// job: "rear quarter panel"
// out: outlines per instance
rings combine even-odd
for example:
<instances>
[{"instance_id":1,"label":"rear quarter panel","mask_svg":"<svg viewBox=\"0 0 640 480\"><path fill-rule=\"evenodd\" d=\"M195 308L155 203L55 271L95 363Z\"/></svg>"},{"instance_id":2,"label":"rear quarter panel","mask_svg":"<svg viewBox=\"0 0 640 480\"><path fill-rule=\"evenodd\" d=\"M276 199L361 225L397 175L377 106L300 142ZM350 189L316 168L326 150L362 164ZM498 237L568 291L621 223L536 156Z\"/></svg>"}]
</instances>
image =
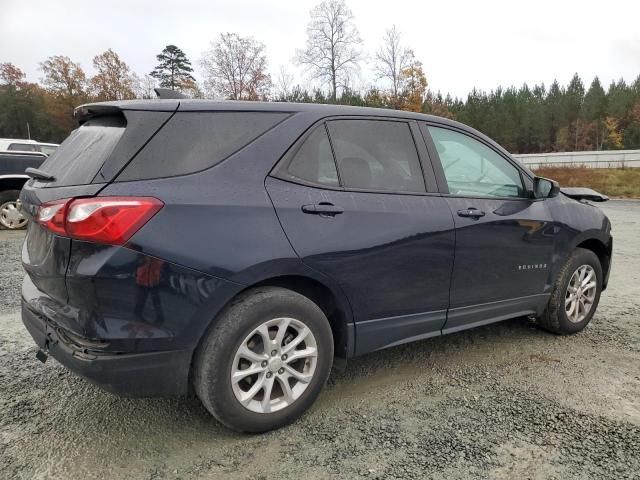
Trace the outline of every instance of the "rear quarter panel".
<instances>
[{"instance_id":1,"label":"rear quarter panel","mask_svg":"<svg viewBox=\"0 0 640 480\"><path fill-rule=\"evenodd\" d=\"M251 144L212 168L194 174L148 180L110 183L99 195L125 195L154 196L166 204L130 241L128 247L145 255L164 260L178 268L185 268L209 278L218 279L235 286L219 291L215 297L204 301L195 309L184 315L183 322L195 326L198 322L206 327L225 302L246 287L271 278L287 275L298 275L315 279L332 290L341 306L348 311L347 301L330 279L304 265L291 246L281 226L264 184L265 179L272 168L289 147L318 116L302 113L289 118ZM74 264L70 265L70 275L74 275L76 271Z\"/></svg>"}]
</instances>

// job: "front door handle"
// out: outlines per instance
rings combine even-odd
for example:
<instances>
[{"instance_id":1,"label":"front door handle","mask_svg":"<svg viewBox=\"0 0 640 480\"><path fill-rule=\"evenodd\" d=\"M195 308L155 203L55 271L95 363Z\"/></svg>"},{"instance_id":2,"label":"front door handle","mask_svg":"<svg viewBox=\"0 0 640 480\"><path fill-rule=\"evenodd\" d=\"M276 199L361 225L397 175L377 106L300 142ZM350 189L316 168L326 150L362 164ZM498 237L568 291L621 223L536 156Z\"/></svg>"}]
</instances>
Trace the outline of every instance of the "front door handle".
<instances>
[{"instance_id":1,"label":"front door handle","mask_svg":"<svg viewBox=\"0 0 640 480\"><path fill-rule=\"evenodd\" d=\"M485 216L485 212L472 207L466 209L458 210L457 214L461 217L465 217L477 219L481 217Z\"/></svg>"},{"instance_id":2,"label":"front door handle","mask_svg":"<svg viewBox=\"0 0 640 480\"><path fill-rule=\"evenodd\" d=\"M323 216L332 217L339 214L343 213L344 209L327 202L322 202L317 204L305 205L302 206L302 212L309 214L315 214Z\"/></svg>"}]
</instances>

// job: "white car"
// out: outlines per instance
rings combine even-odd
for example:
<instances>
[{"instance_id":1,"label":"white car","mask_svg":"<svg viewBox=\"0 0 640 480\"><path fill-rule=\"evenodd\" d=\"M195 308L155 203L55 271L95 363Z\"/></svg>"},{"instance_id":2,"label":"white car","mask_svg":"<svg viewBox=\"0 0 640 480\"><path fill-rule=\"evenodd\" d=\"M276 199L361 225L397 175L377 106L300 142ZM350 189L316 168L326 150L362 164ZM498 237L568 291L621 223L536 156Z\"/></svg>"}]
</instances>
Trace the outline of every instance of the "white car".
<instances>
[{"instance_id":1,"label":"white car","mask_svg":"<svg viewBox=\"0 0 640 480\"><path fill-rule=\"evenodd\" d=\"M39 142L34 140L14 139L0 138L0 151L37 152L41 152L48 156L49 156L56 150L59 145L52 143L47 143Z\"/></svg>"}]
</instances>

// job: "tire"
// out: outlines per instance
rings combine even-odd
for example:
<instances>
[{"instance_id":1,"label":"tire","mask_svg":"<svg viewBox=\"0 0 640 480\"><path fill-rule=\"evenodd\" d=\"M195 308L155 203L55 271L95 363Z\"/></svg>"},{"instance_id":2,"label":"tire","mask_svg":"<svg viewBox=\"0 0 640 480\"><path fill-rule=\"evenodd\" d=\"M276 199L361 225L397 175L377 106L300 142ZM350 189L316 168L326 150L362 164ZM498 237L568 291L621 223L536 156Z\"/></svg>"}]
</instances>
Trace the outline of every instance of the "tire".
<instances>
[{"instance_id":1,"label":"tire","mask_svg":"<svg viewBox=\"0 0 640 480\"><path fill-rule=\"evenodd\" d=\"M195 354L192 380L195 392L207 410L224 425L236 431L258 433L282 427L295 421L312 405L327 381L332 366L334 345L330 325L322 310L308 298L287 289L276 287L259 287L243 293L222 312L204 337ZM267 326L269 347L264 349L265 328L255 332L261 326ZM268 402L265 395L269 382L272 386ZM232 374L245 377L237 382L232 381ZM245 370L259 372L253 375L245 375ZM298 381L299 377L308 377L306 382ZM317 356L311 355L315 347ZM276 335L282 331L280 340ZM277 355L272 355L275 348Z\"/></svg>"},{"instance_id":2,"label":"tire","mask_svg":"<svg viewBox=\"0 0 640 480\"><path fill-rule=\"evenodd\" d=\"M27 226L27 221L25 217L21 215L18 218L15 210L17 201L20 194L20 190L7 190L0 192L0 229L5 230L18 230L23 229Z\"/></svg>"},{"instance_id":3,"label":"tire","mask_svg":"<svg viewBox=\"0 0 640 480\"><path fill-rule=\"evenodd\" d=\"M558 334L572 334L580 331L585 328L592 318L597 308L601 294L603 277L601 264L598 258L592 251L581 248L576 248L559 273L548 303L543 314L538 320L539 325L546 330ZM595 284L592 301L585 315L581 315L579 310L571 310L572 302L566 298L579 294L575 290L573 282L582 283L578 281L581 272L585 272L585 279L591 270L593 273ZM584 295L577 297L585 299L582 305L586 305L586 296L591 296L591 291L584 290ZM574 302L575 308L579 308L579 302ZM587 285L591 284L592 280L588 280Z\"/></svg>"}]
</instances>

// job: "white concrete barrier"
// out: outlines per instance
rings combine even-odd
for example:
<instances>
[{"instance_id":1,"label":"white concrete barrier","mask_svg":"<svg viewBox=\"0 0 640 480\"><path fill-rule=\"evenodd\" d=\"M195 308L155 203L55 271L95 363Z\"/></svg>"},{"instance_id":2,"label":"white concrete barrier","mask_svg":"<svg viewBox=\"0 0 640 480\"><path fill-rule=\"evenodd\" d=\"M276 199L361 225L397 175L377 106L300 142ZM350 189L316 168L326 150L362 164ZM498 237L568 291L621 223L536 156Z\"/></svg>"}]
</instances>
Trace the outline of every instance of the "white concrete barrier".
<instances>
[{"instance_id":1,"label":"white concrete barrier","mask_svg":"<svg viewBox=\"0 0 640 480\"><path fill-rule=\"evenodd\" d=\"M530 168L535 168L547 166L584 166L592 168L622 168L633 167L640 168L640 150L618 150L616 151L593 151L571 152L548 153L532 154L515 154L512 156L525 165Z\"/></svg>"}]
</instances>

